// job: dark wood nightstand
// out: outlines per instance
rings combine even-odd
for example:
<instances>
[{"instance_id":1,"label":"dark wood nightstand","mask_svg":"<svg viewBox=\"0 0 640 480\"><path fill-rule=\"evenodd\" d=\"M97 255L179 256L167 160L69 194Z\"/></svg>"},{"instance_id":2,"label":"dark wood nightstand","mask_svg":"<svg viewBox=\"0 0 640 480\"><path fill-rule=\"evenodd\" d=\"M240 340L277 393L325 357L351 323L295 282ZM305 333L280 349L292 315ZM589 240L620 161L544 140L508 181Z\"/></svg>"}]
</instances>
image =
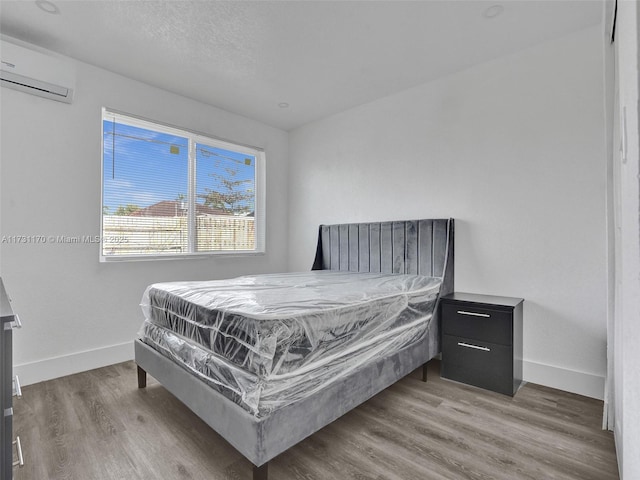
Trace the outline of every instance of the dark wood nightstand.
<instances>
[{"instance_id":1,"label":"dark wood nightstand","mask_svg":"<svg viewBox=\"0 0 640 480\"><path fill-rule=\"evenodd\" d=\"M443 297L440 302L442 325L442 352L441 377L473 385L501 393L513 396L522 382L522 366L523 298L500 297L456 292Z\"/></svg>"}]
</instances>

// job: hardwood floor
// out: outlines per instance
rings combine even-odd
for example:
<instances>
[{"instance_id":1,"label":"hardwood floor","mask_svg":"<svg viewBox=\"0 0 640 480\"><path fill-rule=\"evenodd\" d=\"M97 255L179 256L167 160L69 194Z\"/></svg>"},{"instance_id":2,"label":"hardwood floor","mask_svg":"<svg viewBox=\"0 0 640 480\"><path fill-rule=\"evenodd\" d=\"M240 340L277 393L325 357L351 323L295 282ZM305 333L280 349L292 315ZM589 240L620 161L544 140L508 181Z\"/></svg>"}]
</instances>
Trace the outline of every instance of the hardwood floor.
<instances>
[{"instance_id":1,"label":"hardwood floor","mask_svg":"<svg viewBox=\"0 0 640 480\"><path fill-rule=\"evenodd\" d=\"M528 383L513 398L440 379L438 360L429 364L429 382L423 383L418 370L349 413L271 461L269 467L269 480L353 479L388 480L525 479L602 480L619 479L612 433L600 429L603 402ZM29 386L23 388L23 398L15 401L15 433L21 437L26 465L15 471L15 480L200 479L251 479L252 465L151 377L146 389L138 389L135 363L128 362Z\"/></svg>"}]
</instances>

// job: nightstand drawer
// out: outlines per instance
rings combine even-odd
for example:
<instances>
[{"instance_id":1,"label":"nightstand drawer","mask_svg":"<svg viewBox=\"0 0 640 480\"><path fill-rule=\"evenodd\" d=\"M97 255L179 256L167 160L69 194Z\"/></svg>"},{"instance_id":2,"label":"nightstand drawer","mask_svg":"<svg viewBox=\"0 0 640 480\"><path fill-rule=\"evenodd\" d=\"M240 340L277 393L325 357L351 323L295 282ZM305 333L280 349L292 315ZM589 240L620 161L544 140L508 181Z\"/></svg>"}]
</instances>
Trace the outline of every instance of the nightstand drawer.
<instances>
[{"instance_id":1,"label":"nightstand drawer","mask_svg":"<svg viewBox=\"0 0 640 480\"><path fill-rule=\"evenodd\" d=\"M506 394L513 395L514 388L513 377L512 348L508 346L495 344L457 336L443 335L443 350L442 377Z\"/></svg>"},{"instance_id":2,"label":"nightstand drawer","mask_svg":"<svg viewBox=\"0 0 640 480\"><path fill-rule=\"evenodd\" d=\"M502 311L479 307L472 304L454 303L446 303L442 302L443 331L444 335L451 335L505 345L512 345L512 311Z\"/></svg>"}]
</instances>

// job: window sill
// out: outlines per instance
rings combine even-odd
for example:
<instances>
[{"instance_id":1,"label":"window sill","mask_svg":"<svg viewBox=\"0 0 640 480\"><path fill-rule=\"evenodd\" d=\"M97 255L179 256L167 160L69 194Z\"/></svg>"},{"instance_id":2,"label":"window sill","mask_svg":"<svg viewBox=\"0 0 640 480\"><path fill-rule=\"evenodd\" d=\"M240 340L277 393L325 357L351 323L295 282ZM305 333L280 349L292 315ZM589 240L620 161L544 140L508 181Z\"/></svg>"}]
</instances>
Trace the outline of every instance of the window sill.
<instances>
[{"instance_id":1,"label":"window sill","mask_svg":"<svg viewBox=\"0 0 640 480\"><path fill-rule=\"evenodd\" d=\"M100 263L142 262L147 261L182 260L200 259L222 257L241 257L262 256L266 253L263 251L221 251L217 252L209 252L205 253L201 252L176 254L140 255L136 255L100 256Z\"/></svg>"}]
</instances>

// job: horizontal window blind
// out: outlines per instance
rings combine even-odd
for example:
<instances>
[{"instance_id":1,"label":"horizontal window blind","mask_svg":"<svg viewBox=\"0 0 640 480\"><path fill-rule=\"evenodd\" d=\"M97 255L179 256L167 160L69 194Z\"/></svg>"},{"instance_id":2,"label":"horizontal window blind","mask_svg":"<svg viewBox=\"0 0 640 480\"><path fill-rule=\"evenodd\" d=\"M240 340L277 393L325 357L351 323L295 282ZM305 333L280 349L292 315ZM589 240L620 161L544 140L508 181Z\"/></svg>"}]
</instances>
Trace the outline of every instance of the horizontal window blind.
<instances>
[{"instance_id":1,"label":"horizontal window blind","mask_svg":"<svg viewBox=\"0 0 640 480\"><path fill-rule=\"evenodd\" d=\"M238 145L192 132L109 111L103 109L102 221L101 260L153 258L224 253L255 253L264 251L264 152L260 149Z\"/></svg>"}]
</instances>

